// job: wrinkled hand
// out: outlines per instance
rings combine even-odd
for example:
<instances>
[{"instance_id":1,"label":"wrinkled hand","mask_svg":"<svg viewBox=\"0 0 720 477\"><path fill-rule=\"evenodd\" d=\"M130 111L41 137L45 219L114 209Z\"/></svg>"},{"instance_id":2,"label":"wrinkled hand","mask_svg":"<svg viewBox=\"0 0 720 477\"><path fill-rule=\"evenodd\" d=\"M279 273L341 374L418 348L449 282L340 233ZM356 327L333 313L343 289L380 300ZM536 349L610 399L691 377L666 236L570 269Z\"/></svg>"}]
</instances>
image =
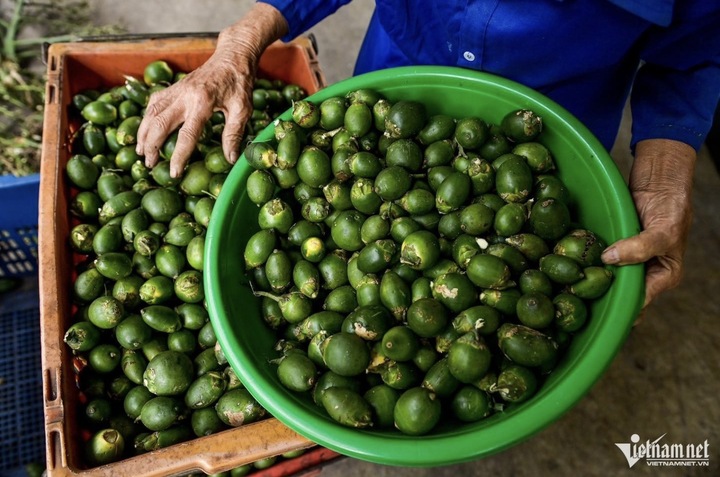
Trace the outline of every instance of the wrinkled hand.
<instances>
[{"instance_id":1,"label":"wrinkled hand","mask_svg":"<svg viewBox=\"0 0 720 477\"><path fill-rule=\"evenodd\" d=\"M215 111L223 111L225 120L222 136L222 147L227 160L234 164L239 156L239 147L243 136L245 124L252 111L252 92L258 63L262 53L268 45L283 35L287 30L287 24L281 14L268 4L257 3L248 14L234 25L222 31L219 37L215 52L204 64L176 83L151 95L145 114L138 130L136 152L145 158L146 166L153 167L158 163L160 150L166 138L179 127L177 140L171 160L171 176L179 177L188 161L207 122Z\"/></svg>"},{"instance_id":2,"label":"wrinkled hand","mask_svg":"<svg viewBox=\"0 0 720 477\"><path fill-rule=\"evenodd\" d=\"M171 161L171 175L175 177L179 176L193 151L206 123L214 111L218 110L224 113L226 120L222 135L222 145L226 158L232 163L236 162L239 143L242 138L243 129L252 108L251 96L254 74L254 69L249 59L242 69L223 56L214 56L198 69L190 73L183 79L164 90L154 93L149 100L144 117L138 131L137 153L145 156L146 167L155 167L159 158L159 151L167 137L180 126L177 140Z\"/></svg>"},{"instance_id":3,"label":"wrinkled hand","mask_svg":"<svg viewBox=\"0 0 720 477\"><path fill-rule=\"evenodd\" d=\"M646 263L646 293L644 307L663 292L677 286L681 280L683 269L683 259L692 220L691 196L696 153L692 147L677 141L655 139L638 142L636 149L635 161L631 171L629 185L640 219L643 230L636 236L617 241L604 251L602 258L605 263L618 265Z\"/></svg>"}]
</instances>

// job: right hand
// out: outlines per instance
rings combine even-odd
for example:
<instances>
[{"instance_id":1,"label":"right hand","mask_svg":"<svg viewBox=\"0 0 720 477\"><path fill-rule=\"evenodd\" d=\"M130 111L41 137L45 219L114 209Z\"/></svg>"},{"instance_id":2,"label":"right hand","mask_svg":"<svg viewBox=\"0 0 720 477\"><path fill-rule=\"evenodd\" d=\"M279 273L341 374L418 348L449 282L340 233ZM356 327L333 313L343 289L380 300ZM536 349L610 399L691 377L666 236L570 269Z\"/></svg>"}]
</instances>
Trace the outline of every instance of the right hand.
<instances>
[{"instance_id":1,"label":"right hand","mask_svg":"<svg viewBox=\"0 0 720 477\"><path fill-rule=\"evenodd\" d=\"M151 95L142 121L138 130L136 152L145 158L146 166L152 168L159 162L159 150L168 136L179 127L177 140L170 163L171 177L180 177L194 149L206 123L215 111L222 111L226 119L222 135L222 146L225 157L233 165L239 156L239 147L243 136L245 124L252 112L252 92L258 63L262 53L268 45L282 36L287 30L287 24L281 14L272 6L257 2L250 12L234 25L221 32L215 52L204 64L176 83Z\"/></svg>"},{"instance_id":2,"label":"right hand","mask_svg":"<svg viewBox=\"0 0 720 477\"><path fill-rule=\"evenodd\" d=\"M177 142L171 159L171 176L177 177L181 174L191 155L207 121L215 110L223 111L226 120L222 135L222 145L225 156L231 164L236 162L245 124L252 110L251 94L254 81L255 61L247 56L242 67L232 61L228 57L218 50L206 63L176 83L151 95L138 134L136 152L145 156L145 166L152 168L159 162L159 151L167 137L179 127Z\"/></svg>"}]
</instances>

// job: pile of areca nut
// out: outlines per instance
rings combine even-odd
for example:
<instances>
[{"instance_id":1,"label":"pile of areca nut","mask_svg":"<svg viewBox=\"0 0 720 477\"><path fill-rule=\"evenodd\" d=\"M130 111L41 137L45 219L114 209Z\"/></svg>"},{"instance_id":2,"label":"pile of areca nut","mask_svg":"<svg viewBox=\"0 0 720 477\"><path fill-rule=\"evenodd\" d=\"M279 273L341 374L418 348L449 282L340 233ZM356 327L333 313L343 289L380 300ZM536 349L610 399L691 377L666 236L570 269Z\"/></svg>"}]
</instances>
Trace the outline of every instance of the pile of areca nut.
<instances>
[{"instance_id":1,"label":"pile of areca nut","mask_svg":"<svg viewBox=\"0 0 720 477\"><path fill-rule=\"evenodd\" d=\"M373 89L360 89L316 103L303 99L293 103L291 120L275 120L273 140L249 143L243 156L254 170L248 175L245 190L250 200L258 206L257 231L248 239L244 251L245 269L267 325L276 333L278 380L292 392L306 394L336 422L354 428L397 429L404 435L430 435L441 420L460 423L479 421L509 405L519 405L531 399L561 359L574 334L587 324L590 302L604 295L612 284L613 272L599 261L606 244L595 232L578 226L570 194L558 175L552 152L542 144L543 120L529 109L508 110L497 125L480 118L429 114L423 102L411 100L390 101Z\"/></svg>"}]
</instances>

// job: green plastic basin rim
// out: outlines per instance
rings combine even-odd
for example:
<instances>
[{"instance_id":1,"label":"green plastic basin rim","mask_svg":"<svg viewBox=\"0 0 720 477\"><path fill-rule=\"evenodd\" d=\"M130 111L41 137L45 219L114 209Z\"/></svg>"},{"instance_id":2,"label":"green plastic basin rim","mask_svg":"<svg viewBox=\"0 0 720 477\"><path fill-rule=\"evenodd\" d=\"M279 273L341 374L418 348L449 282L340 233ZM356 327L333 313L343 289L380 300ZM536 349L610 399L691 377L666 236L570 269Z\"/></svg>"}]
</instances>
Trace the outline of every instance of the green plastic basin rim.
<instances>
[{"instance_id":1,"label":"green plastic basin rim","mask_svg":"<svg viewBox=\"0 0 720 477\"><path fill-rule=\"evenodd\" d=\"M353 429L341 426L322 414L308 398L283 389L269 371L262 351L246 334L261 333L259 326L264 326L260 318L243 323L242 332L238 330L238 321L251 307L260 308L256 303L237 303L235 290L243 286L244 263L229 263L242 258L244 244L237 238L243 227L252 227L257 213L239 207L244 190L244 181L251 170L242 156L228 176L215 205L206 238L204 283L209 315L219 343L231 365L249 391L269 413L291 429L318 444L345 455L379 464L420 467L439 466L471 461L494 454L529 438L557 420L577 403L601 377L627 338L644 299L644 268L642 264L614 268L615 280L609 292L601 299L603 316L593 314L587 326L574 341L564 363L551 373L546 383L533 398L517 406L511 406L480 422L419 437L405 436L394 430L381 431ZM510 112L511 106L531 109L542 116L546 126L562 136L560 140L573 142L575 150L583 152L594 177L604 189L602 201L608 203L614 235L612 241L637 234L640 228L635 208L624 180L608 153L586 127L561 106L527 87L495 75L453 67L412 66L387 69L356 76L327 87L306 98L318 104L325 99L362 88L373 88L390 98L419 99L429 104L428 109L451 107L464 108L470 102L464 99L483 92L489 100L503 102L503 112ZM256 141L273 139L273 124L257 135ZM497 121L500 113L489 108L490 120ZM280 119L290 120L290 111L286 111Z\"/></svg>"}]
</instances>

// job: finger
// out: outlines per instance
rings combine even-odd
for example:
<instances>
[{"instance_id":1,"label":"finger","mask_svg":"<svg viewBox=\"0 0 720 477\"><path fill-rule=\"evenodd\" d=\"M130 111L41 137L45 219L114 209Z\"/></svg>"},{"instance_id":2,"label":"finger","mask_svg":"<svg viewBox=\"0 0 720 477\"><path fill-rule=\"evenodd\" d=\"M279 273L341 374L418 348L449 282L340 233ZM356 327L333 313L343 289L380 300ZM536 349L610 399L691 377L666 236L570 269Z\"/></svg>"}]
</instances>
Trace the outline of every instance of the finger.
<instances>
[{"instance_id":1,"label":"finger","mask_svg":"<svg viewBox=\"0 0 720 477\"><path fill-rule=\"evenodd\" d=\"M646 290L644 307L646 306L661 294L666 291L675 287L679 284L682 271L679 263L673 263L667 260L666 261L658 260L648 266L646 272L646 282L645 286Z\"/></svg>"},{"instance_id":2,"label":"finger","mask_svg":"<svg viewBox=\"0 0 720 477\"><path fill-rule=\"evenodd\" d=\"M197 112L192 112L189 116L178 132L177 140L171 158L170 171L171 177L175 178L180 176L193 152L202 133L205 123L209 118L204 115L198 115Z\"/></svg>"},{"instance_id":3,"label":"finger","mask_svg":"<svg viewBox=\"0 0 720 477\"><path fill-rule=\"evenodd\" d=\"M136 154L143 155L145 151L145 147L148 133L152 128L151 123L164 108L163 106L165 102L160 91L152 95L143 115L143 117L137 132L136 139Z\"/></svg>"},{"instance_id":4,"label":"finger","mask_svg":"<svg viewBox=\"0 0 720 477\"><path fill-rule=\"evenodd\" d=\"M229 108L225 111L226 120L222 135L222 143L223 151L225 156L231 164L235 164L239 156L240 143L244 135L244 130L249 114L250 109L239 104L238 106Z\"/></svg>"},{"instance_id":5,"label":"finger","mask_svg":"<svg viewBox=\"0 0 720 477\"><path fill-rule=\"evenodd\" d=\"M600 257L605 264L621 265L641 263L645 262L653 257L663 254L670 248L671 240L667 233L648 229L641 232L635 236L617 241L605 250Z\"/></svg>"},{"instance_id":6,"label":"finger","mask_svg":"<svg viewBox=\"0 0 720 477\"><path fill-rule=\"evenodd\" d=\"M140 156L144 156L145 160L145 166L149 168L155 167L159 161L159 148L151 146L144 146L142 150L138 153Z\"/></svg>"},{"instance_id":7,"label":"finger","mask_svg":"<svg viewBox=\"0 0 720 477\"><path fill-rule=\"evenodd\" d=\"M180 107L169 108L158 114L148 122L142 151L145 156L145 162L148 167L154 167L157 163L159 159L159 151L165 140L182 122L184 114Z\"/></svg>"}]
</instances>

